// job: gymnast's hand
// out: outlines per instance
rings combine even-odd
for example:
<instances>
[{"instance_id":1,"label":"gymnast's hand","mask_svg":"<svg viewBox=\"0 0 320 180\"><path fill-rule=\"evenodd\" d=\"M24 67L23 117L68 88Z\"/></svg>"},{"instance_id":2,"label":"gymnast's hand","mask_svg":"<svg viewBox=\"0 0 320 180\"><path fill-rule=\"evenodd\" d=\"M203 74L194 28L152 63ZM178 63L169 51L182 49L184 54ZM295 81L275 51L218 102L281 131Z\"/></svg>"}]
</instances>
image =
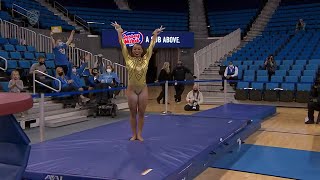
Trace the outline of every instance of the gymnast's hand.
<instances>
[{"instance_id":1,"label":"gymnast's hand","mask_svg":"<svg viewBox=\"0 0 320 180\"><path fill-rule=\"evenodd\" d=\"M120 24L119 24L115 21L116 22L112 22L111 24L116 30L121 32L122 31L124 30L122 29Z\"/></svg>"},{"instance_id":2,"label":"gymnast's hand","mask_svg":"<svg viewBox=\"0 0 320 180\"><path fill-rule=\"evenodd\" d=\"M161 27L154 30L153 34L155 35L159 35L162 31L163 33L163 31L165 28L164 26L163 28L161 24Z\"/></svg>"}]
</instances>

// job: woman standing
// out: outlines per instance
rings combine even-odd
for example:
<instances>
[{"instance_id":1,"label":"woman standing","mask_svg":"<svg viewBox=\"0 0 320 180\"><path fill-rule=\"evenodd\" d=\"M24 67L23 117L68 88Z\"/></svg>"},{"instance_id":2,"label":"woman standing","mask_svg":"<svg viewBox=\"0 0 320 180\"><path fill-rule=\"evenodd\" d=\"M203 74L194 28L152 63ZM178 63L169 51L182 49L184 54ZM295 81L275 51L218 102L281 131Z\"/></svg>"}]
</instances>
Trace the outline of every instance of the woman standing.
<instances>
[{"instance_id":1,"label":"woman standing","mask_svg":"<svg viewBox=\"0 0 320 180\"><path fill-rule=\"evenodd\" d=\"M163 66L158 77L158 82L169 81L171 79L170 68L169 62L164 62ZM162 86L162 90L157 98L158 105L159 103L160 105L161 98L162 100L162 104L165 104L165 84L163 83L160 85Z\"/></svg>"},{"instance_id":2,"label":"woman standing","mask_svg":"<svg viewBox=\"0 0 320 180\"><path fill-rule=\"evenodd\" d=\"M155 30L152 35L152 39L148 48L145 54L143 50L142 45L138 44L134 44L130 52L129 52L123 39L122 34L124 31L118 23L114 21L111 25L115 28L118 33L119 42L121 46L124 59L125 59L126 67L128 71L129 78L127 91L128 103L130 111L130 120L132 132L132 136L129 140L136 140L143 141L142 135L142 131L144 123L144 116L148 98L148 89L146 83L146 75L148 67L149 61L152 55L153 49L155 45L157 37L165 28L161 27ZM136 119L138 113L138 124Z\"/></svg>"}]
</instances>

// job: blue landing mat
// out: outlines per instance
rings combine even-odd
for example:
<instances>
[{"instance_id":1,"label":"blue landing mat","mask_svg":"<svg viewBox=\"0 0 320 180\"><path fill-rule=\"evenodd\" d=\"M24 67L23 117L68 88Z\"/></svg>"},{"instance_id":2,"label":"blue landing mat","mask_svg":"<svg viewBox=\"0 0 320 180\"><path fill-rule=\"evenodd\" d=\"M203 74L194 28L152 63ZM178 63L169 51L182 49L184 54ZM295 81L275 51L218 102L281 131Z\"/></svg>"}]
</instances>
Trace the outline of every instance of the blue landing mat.
<instances>
[{"instance_id":1,"label":"blue landing mat","mask_svg":"<svg viewBox=\"0 0 320 180\"><path fill-rule=\"evenodd\" d=\"M231 121L227 119L187 116L172 116L150 115L146 117L144 132L145 142L132 142L128 140L130 136L130 127L128 121L123 121L73 134L45 142L33 145L31 152L28 166L24 177L33 180L43 179L52 177L63 178L63 180L78 179L150 179L154 180L161 179L189 179L192 170L200 172L208 160L209 153L222 145L221 138L225 142L239 131L247 126L249 120L243 120ZM141 173L148 169L153 169L143 177Z\"/></svg>"},{"instance_id":2,"label":"blue landing mat","mask_svg":"<svg viewBox=\"0 0 320 180\"><path fill-rule=\"evenodd\" d=\"M260 121L276 113L276 107L274 106L258 105L235 104L229 103L230 104L223 105L216 108L211 109L196 113L193 115L207 117L212 117L227 118L235 120L238 119L249 119L255 121L255 122Z\"/></svg>"},{"instance_id":3,"label":"blue landing mat","mask_svg":"<svg viewBox=\"0 0 320 180\"><path fill-rule=\"evenodd\" d=\"M253 145L242 145L241 150L238 152L234 151L233 153L226 153L223 157L211 164L211 167L217 168L234 170L254 173L288 178L308 180L315 180L320 179L320 152L313 152L307 151L273 147Z\"/></svg>"}]
</instances>

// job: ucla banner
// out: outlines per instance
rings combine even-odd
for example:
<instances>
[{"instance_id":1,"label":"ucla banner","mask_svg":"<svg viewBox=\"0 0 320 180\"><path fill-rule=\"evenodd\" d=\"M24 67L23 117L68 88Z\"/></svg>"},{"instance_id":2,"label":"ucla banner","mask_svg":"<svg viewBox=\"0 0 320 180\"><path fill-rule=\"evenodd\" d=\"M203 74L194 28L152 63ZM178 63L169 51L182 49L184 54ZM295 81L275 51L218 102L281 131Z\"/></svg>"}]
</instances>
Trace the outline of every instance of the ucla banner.
<instances>
[{"instance_id":1,"label":"ucla banner","mask_svg":"<svg viewBox=\"0 0 320 180\"><path fill-rule=\"evenodd\" d=\"M194 46L194 34L190 32L173 32L163 31L157 38L156 48L193 48ZM140 32L127 31L123 32L122 36L126 45L130 47L137 43L140 44L144 47L148 47L149 44L152 39L152 32L144 31ZM119 47L120 47L118 40L118 36L116 31L114 30L103 30L101 39L102 41L102 48Z\"/></svg>"}]
</instances>

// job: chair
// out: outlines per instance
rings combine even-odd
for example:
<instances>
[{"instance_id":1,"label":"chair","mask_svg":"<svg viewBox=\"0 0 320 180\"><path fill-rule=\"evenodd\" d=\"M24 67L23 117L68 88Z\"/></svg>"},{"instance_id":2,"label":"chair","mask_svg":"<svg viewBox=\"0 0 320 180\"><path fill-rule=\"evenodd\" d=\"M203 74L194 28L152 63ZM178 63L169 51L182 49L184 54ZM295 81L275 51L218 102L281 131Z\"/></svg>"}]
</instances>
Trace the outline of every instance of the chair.
<instances>
[{"instance_id":1,"label":"chair","mask_svg":"<svg viewBox=\"0 0 320 180\"><path fill-rule=\"evenodd\" d=\"M300 78L300 82L303 83L310 83L310 84L314 82L314 77L312 76L301 76Z\"/></svg>"},{"instance_id":2,"label":"chair","mask_svg":"<svg viewBox=\"0 0 320 180\"><path fill-rule=\"evenodd\" d=\"M6 59L10 59L9 58L8 52L4 51L0 51L0 56Z\"/></svg>"},{"instance_id":3,"label":"chair","mask_svg":"<svg viewBox=\"0 0 320 180\"><path fill-rule=\"evenodd\" d=\"M282 102L292 102L294 99L295 84L293 83L282 83L281 85L281 89L279 93L279 100Z\"/></svg>"},{"instance_id":4,"label":"chair","mask_svg":"<svg viewBox=\"0 0 320 180\"><path fill-rule=\"evenodd\" d=\"M54 54L52 53L46 53L46 56L47 60L54 60L55 58Z\"/></svg>"},{"instance_id":5,"label":"chair","mask_svg":"<svg viewBox=\"0 0 320 180\"><path fill-rule=\"evenodd\" d=\"M6 92L10 91L9 90L8 86L9 82L0 82L0 86L1 86L3 91Z\"/></svg>"},{"instance_id":6,"label":"chair","mask_svg":"<svg viewBox=\"0 0 320 180\"><path fill-rule=\"evenodd\" d=\"M272 76L271 78L271 82L282 83L283 81L283 76Z\"/></svg>"},{"instance_id":7,"label":"chair","mask_svg":"<svg viewBox=\"0 0 320 180\"><path fill-rule=\"evenodd\" d=\"M10 52L10 59L16 60L20 60L22 58L20 52Z\"/></svg>"},{"instance_id":8,"label":"chair","mask_svg":"<svg viewBox=\"0 0 320 180\"><path fill-rule=\"evenodd\" d=\"M277 88L279 88L279 83L266 83L266 87L264 93L264 99L265 101L269 101L274 102L278 100L278 95Z\"/></svg>"},{"instance_id":9,"label":"chair","mask_svg":"<svg viewBox=\"0 0 320 180\"><path fill-rule=\"evenodd\" d=\"M246 88L249 88L249 84L251 83L248 82L239 82L237 85L235 96L235 99L240 100L247 100L248 98L248 89Z\"/></svg>"},{"instance_id":10,"label":"chair","mask_svg":"<svg viewBox=\"0 0 320 180\"><path fill-rule=\"evenodd\" d=\"M8 52L15 51L15 47L14 46L10 44L7 44L3 46L5 51L10 51Z\"/></svg>"},{"instance_id":11,"label":"chair","mask_svg":"<svg viewBox=\"0 0 320 180\"><path fill-rule=\"evenodd\" d=\"M27 50L30 52L35 52L36 51L35 47L31 46L27 46Z\"/></svg>"},{"instance_id":12,"label":"chair","mask_svg":"<svg viewBox=\"0 0 320 180\"><path fill-rule=\"evenodd\" d=\"M289 72L289 76L301 76L301 70L290 70Z\"/></svg>"},{"instance_id":13,"label":"chair","mask_svg":"<svg viewBox=\"0 0 320 180\"><path fill-rule=\"evenodd\" d=\"M267 70L258 70L257 72L257 76L268 76L268 74Z\"/></svg>"},{"instance_id":14,"label":"chair","mask_svg":"<svg viewBox=\"0 0 320 180\"><path fill-rule=\"evenodd\" d=\"M26 46L18 45L16 45L16 51L23 52L27 51L26 50Z\"/></svg>"},{"instance_id":15,"label":"chair","mask_svg":"<svg viewBox=\"0 0 320 180\"><path fill-rule=\"evenodd\" d=\"M275 76L286 76L287 72L286 70L279 70L275 71Z\"/></svg>"},{"instance_id":16,"label":"chair","mask_svg":"<svg viewBox=\"0 0 320 180\"><path fill-rule=\"evenodd\" d=\"M25 52L24 54L24 58L28 60L34 60L35 58L34 53L29 52Z\"/></svg>"},{"instance_id":17,"label":"chair","mask_svg":"<svg viewBox=\"0 0 320 180\"><path fill-rule=\"evenodd\" d=\"M260 101L262 100L262 96L264 83L253 82L251 85L252 88L251 89L249 92L249 99L253 101Z\"/></svg>"}]
</instances>

